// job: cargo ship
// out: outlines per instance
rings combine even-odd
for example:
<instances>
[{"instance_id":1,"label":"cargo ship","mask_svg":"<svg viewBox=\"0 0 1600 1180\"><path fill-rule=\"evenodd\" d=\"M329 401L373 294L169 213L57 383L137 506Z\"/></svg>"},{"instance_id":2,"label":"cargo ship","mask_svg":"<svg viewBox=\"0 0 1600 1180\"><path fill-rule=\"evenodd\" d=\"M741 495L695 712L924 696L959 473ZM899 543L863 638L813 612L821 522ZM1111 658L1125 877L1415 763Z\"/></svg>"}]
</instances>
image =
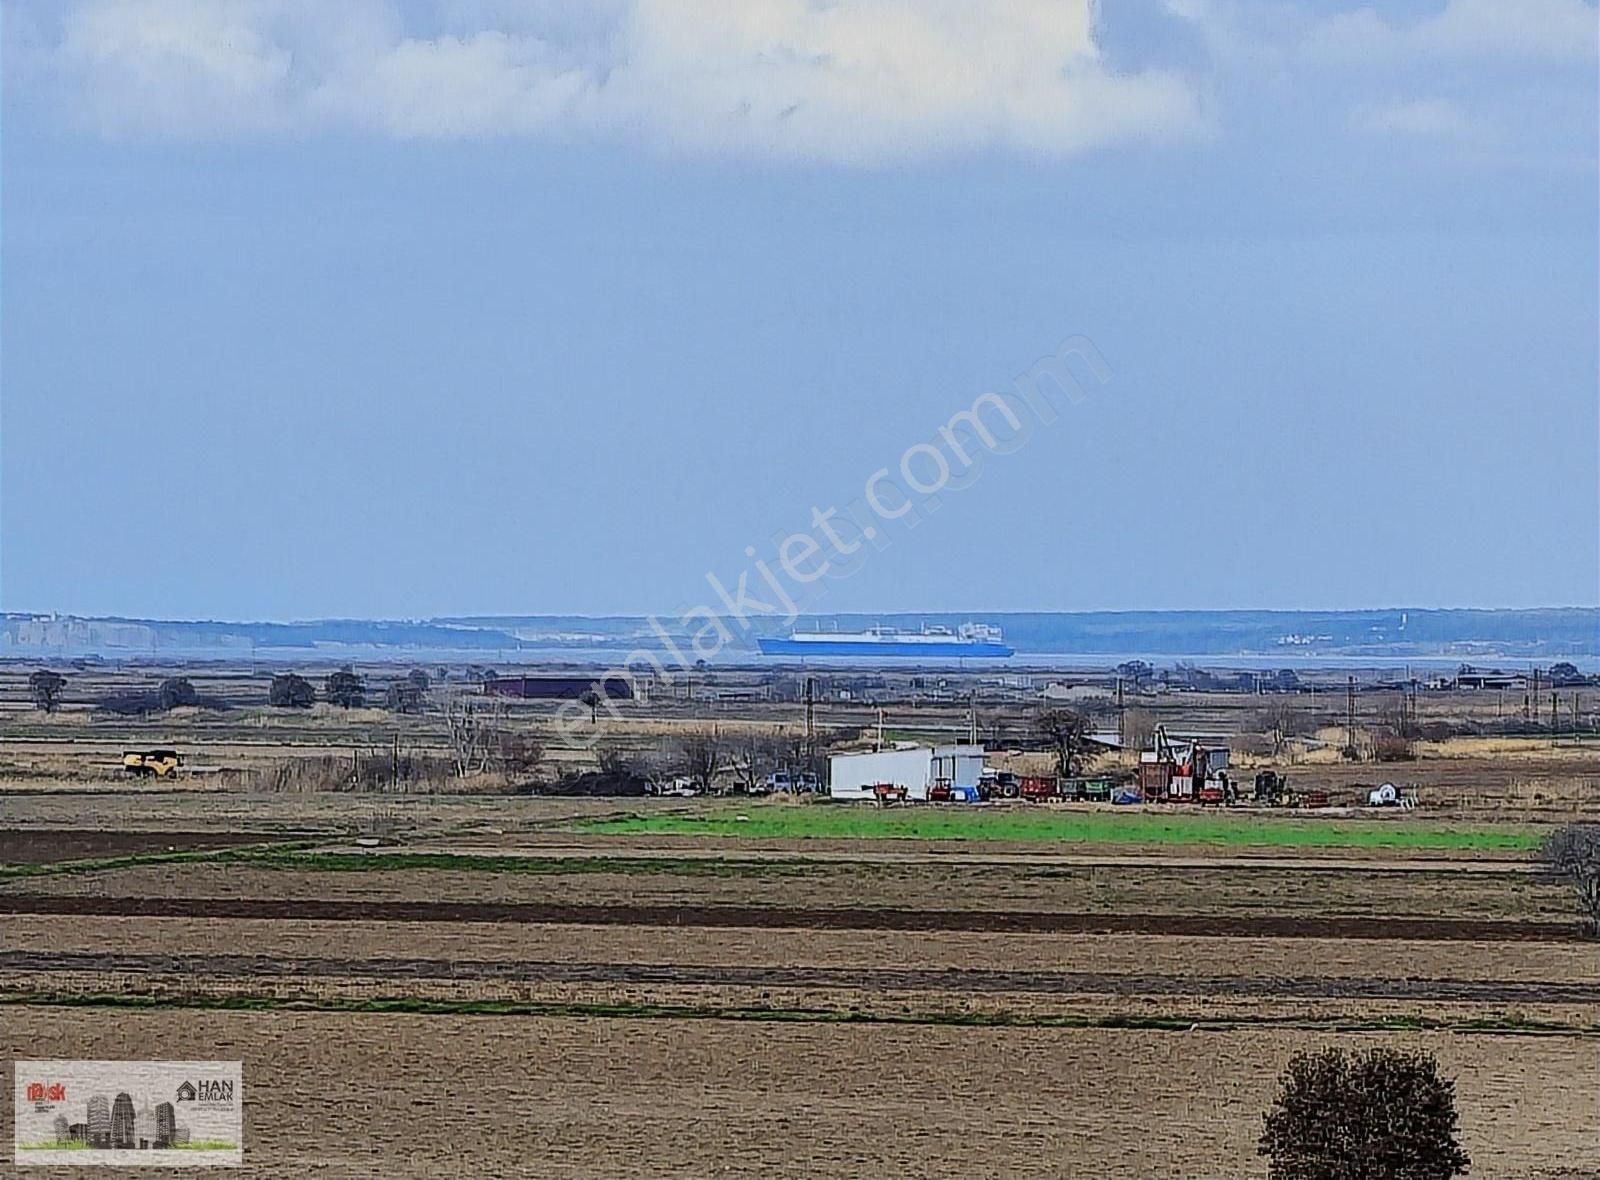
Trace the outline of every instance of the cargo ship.
<instances>
[{"instance_id":1,"label":"cargo ship","mask_svg":"<svg viewBox=\"0 0 1600 1180\"><path fill-rule=\"evenodd\" d=\"M984 624L968 622L953 630L944 626L926 626L915 632L879 626L856 632L795 630L787 637L757 637L757 644L762 654L774 656L950 659L955 658L1006 658L1014 655L1014 649L1004 643L1001 629Z\"/></svg>"}]
</instances>

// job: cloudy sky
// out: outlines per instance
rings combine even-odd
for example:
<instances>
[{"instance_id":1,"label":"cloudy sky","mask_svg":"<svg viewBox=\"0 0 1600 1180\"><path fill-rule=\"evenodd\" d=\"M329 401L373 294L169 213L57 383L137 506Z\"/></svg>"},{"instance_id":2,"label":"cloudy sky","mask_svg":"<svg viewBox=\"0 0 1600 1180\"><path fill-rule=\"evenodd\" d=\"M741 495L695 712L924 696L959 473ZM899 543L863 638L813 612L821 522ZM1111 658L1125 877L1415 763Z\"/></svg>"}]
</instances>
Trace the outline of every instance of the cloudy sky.
<instances>
[{"instance_id":1,"label":"cloudy sky","mask_svg":"<svg viewBox=\"0 0 1600 1180\"><path fill-rule=\"evenodd\" d=\"M983 4L938 0L340 0L2 0L4 81L0 149L0 608L190 617L669 611L703 599L708 571L730 580L818 508L848 503L869 475L1075 335L1092 340L1115 376L817 598L836 610L1595 604L1599 600L1596 14L1588 0L1019 0Z\"/></svg>"}]
</instances>

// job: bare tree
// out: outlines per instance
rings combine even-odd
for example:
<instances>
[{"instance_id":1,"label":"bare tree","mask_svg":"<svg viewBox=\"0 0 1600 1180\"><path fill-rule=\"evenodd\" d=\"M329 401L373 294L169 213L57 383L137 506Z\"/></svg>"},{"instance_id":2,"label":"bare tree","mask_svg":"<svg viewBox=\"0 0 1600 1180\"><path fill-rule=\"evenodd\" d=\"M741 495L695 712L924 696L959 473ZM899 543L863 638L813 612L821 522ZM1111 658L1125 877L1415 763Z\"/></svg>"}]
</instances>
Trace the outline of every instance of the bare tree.
<instances>
[{"instance_id":1,"label":"bare tree","mask_svg":"<svg viewBox=\"0 0 1600 1180\"><path fill-rule=\"evenodd\" d=\"M591 709L591 724L597 724L597 716L602 697L593 687L584 691L578 699L583 704Z\"/></svg>"},{"instance_id":2,"label":"bare tree","mask_svg":"<svg viewBox=\"0 0 1600 1180\"><path fill-rule=\"evenodd\" d=\"M1570 824L1548 834L1542 843L1540 853L1542 860L1555 872L1568 880L1577 894L1591 931L1600 932L1600 824Z\"/></svg>"},{"instance_id":3,"label":"bare tree","mask_svg":"<svg viewBox=\"0 0 1600 1180\"><path fill-rule=\"evenodd\" d=\"M1296 708L1286 701L1279 700L1268 704L1259 714L1258 723L1271 742L1273 757L1282 755L1291 737L1305 736L1314 731L1310 717L1302 710Z\"/></svg>"},{"instance_id":4,"label":"bare tree","mask_svg":"<svg viewBox=\"0 0 1600 1180\"><path fill-rule=\"evenodd\" d=\"M1124 749L1143 750L1152 744L1156 726L1155 715L1150 710L1139 708L1129 708L1124 711L1122 725L1122 737Z\"/></svg>"},{"instance_id":5,"label":"bare tree","mask_svg":"<svg viewBox=\"0 0 1600 1180\"><path fill-rule=\"evenodd\" d=\"M491 740L493 751L492 761L497 768L509 774L526 775L533 773L541 767L544 756L544 747L535 735L529 731L500 728L493 733Z\"/></svg>"},{"instance_id":6,"label":"bare tree","mask_svg":"<svg viewBox=\"0 0 1600 1180\"><path fill-rule=\"evenodd\" d=\"M444 718L456 775L463 779L487 770L496 753L501 712L499 702L457 692L445 701Z\"/></svg>"},{"instance_id":7,"label":"bare tree","mask_svg":"<svg viewBox=\"0 0 1600 1180\"><path fill-rule=\"evenodd\" d=\"M49 669L38 669L29 676L29 688L35 707L49 713L55 712L67 679L61 674Z\"/></svg>"},{"instance_id":8,"label":"bare tree","mask_svg":"<svg viewBox=\"0 0 1600 1180\"><path fill-rule=\"evenodd\" d=\"M1035 731L1049 746L1056 758L1058 775L1069 778L1076 776L1092 758L1089 739L1090 728L1088 719L1084 714L1068 709L1049 709L1040 713L1035 721Z\"/></svg>"},{"instance_id":9,"label":"bare tree","mask_svg":"<svg viewBox=\"0 0 1600 1180\"><path fill-rule=\"evenodd\" d=\"M710 731L692 735L681 742L678 750L679 762L684 772L701 791L709 792L721 763L722 752L721 739L714 726Z\"/></svg>"},{"instance_id":10,"label":"bare tree","mask_svg":"<svg viewBox=\"0 0 1600 1180\"><path fill-rule=\"evenodd\" d=\"M803 739L787 740L782 737L752 733L739 742L733 759L740 786L748 793L753 792L760 786L765 775L783 765L799 767L804 762Z\"/></svg>"}]
</instances>

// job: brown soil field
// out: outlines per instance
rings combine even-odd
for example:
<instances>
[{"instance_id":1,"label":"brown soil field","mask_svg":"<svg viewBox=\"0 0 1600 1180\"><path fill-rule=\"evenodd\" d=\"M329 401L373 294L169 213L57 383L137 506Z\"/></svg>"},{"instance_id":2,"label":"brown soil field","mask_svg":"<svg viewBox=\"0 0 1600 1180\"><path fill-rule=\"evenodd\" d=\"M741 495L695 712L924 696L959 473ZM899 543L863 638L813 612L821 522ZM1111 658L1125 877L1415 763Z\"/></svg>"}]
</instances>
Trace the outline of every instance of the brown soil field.
<instances>
[{"instance_id":1,"label":"brown soil field","mask_svg":"<svg viewBox=\"0 0 1600 1180\"><path fill-rule=\"evenodd\" d=\"M1291 973L1331 979L1446 979L1486 981L1585 983L1600 981L1600 944L1429 942L1357 939L1227 939L1119 934L1081 935L1019 935L962 932L834 931L674 927L417 923L232 921L224 928L203 919L77 917L67 925L52 917L0 917L1 948L20 951L204 954L232 951L270 957L411 955L450 960L582 960L629 964L683 963L866 968L897 964L938 970L985 966L1020 970L1136 973L1146 971L1181 977L1233 974L1270 978Z\"/></svg>"},{"instance_id":2,"label":"brown soil field","mask_svg":"<svg viewBox=\"0 0 1600 1180\"><path fill-rule=\"evenodd\" d=\"M1380 1044L1433 1050L1457 1082L1464 1143L1473 1156L1473 1180L1547 1180L1600 1166L1600 1133L1591 1115L1600 1103L1595 1042L1576 1038L1389 1034L1342 1035L1266 1030L1183 1033L1095 1029L1064 1030L679 1021L182 1011L105 1013L12 1007L0 1027L0 1056L15 1057L138 1058L158 1045L167 1057L243 1059L246 1102L245 1177L442 1177L707 1175L816 1177L992 1175L1144 1180L1157 1175L1232 1179L1265 1175L1253 1145L1278 1074L1291 1052L1332 1042L1356 1048Z\"/></svg>"},{"instance_id":3,"label":"brown soil field","mask_svg":"<svg viewBox=\"0 0 1600 1180\"><path fill-rule=\"evenodd\" d=\"M403 982L362 975L206 975L107 971L8 970L9 998L24 1003L54 1001L65 995L138 995L148 1003L175 1009L203 1010L233 1004L258 1007L268 1001L286 1009L336 1010L339 1006L417 1012L420 1002L439 1006L438 1014L464 1015L461 1005L513 1005L517 1014L610 1019L716 1018L763 1022L877 1023L931 1027L966 1025L1017 1027L1147 1027L1179 1032L1235 1028L1378 1032L1404 1028L1471 1034L1595 1036L1593 1003L1493 1003L1477 999L1233 995L1165 990L1148 993L1005 991L974 992L910 987L884 990L777 983L677 982L617 978L559 979L406 977Z\"/></svg>"},{"instance_id":4,"label":"brown soil field","mask_svg":"<svg viewBox=\"0 0 1600 1180\"><path fill-rule=\"evenodd\" d=\"M314 990L316 979L360 978L393 981L436 980L541 983L592 983L686 987L742 987L893 992L947 991L973 995L1020 993L1162 996L1221 995L1244 999L1325 998L1368 1000L1429 1000L1508 1005L1600 1005L1600 982L1521 982L1418 978L1329 977L1288 974L1270 975L1121 972L1050 971L991 966L931 968L924 966L785 966L766 964L623 963L565 958L547 960L263 955L254 953L158 954L0 950L0 972L88 972L179 977L200 989L211 979L281 976L303 980Z\"/></svg>"},{"instance_id":5,"label":"brown soil field","mask_svg":"<svg viewBox=\"0 0 1600 1180\"><path fill-rule=\"evenodd\" d=\"M28 791L0 792L0 829L80 829L88 826L116 832L214 829L276 837L316 831L330 836L394 832L424 835L475 833L526 833L583 816L601 816L626 813L629 801L486 796L279 793L267 794L193 787L175 790L132 786L125 780L114 780L97 790ZM694 801L654 800L664 811L690 806Z\"/></svg>"},{"instance_id":6,"label":"brown soil field","mask_svg":"<svg viewBox=\"0 0 1600 1180\"><path fill-rule=\"evenodd\" d=\"M625 906L925 910L976 914L1053 913L1151 916L1195 914L1263 921L1313 921L1331 917L1495 921L1565 925L1576 918L1573 900L1564 884L1526 866L1517 872L1485 873L1364 871L1358 861L1337 872L1296 870L1284 861L1214 869L1156 862L1111 864L964 864L933 856L910 862L822 861L777 854L770 859L665 864L648 857L644 866L591 859L566 872L563 861L532 863L529 872L418 868L333 872L259 867L242 863L149 864L101 871L15 878L0 882L0 899L10 894L375 902L426 900L463 905Z\"/></svg>"},{"instance_id":7,"label":"brown soil field","mask_svg":"<svg viewBox=\"0 0 1600 1180\"><path fill-rule=\"evenodd\" d=\"M1145 914L860 908L822 909L774 906L604 905L513 902L290 899L255 897L104 896L93 893L10 893L0 894L0 914L135 917L198 917L219 920L266 918L287 921L508 922L554 924L598 924L843 930L968 931L1056 934L1132 933L1215 937L1404 939L1408 940L1582 942L1587 937L1578 923L1490 921L1448 918L1394 918L1239 916L1220 914Z\"/></svg>"},{"instance_id":8,"label":"brown soil field","mask_svg":"<svg viewBox=\"0 0 1600 1180\"><path fill-rule=\"evenodd\" d=\"M261 836L223 831L200 832L186 831L151 832L80 829L63 831L36 832L0 830L0 864L41 864L165 851L222 849L261 843Z\"/></svg>"}]
</instances>

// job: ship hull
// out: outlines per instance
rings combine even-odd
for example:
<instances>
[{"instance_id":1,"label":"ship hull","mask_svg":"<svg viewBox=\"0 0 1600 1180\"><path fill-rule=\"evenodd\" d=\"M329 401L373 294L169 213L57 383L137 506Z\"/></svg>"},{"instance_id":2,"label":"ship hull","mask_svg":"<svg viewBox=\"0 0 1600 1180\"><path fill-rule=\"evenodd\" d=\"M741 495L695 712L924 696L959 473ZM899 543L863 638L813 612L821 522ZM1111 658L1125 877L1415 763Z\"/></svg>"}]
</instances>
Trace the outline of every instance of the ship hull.
<instances>
[{"instance_id":1,"label":"ship hull","mask_svg":"<svg viewBox=\"0 0 1600 1180\"><path fill-rule=\"evenodd\" d=\"M958 659L974 658L1001 659L1014 655L1014 649L1002 643L990 641L965 641L961 640L904 642L889 640L853 640L848 638L821 640L798 640L787 637L757 637L757 645L763 655L797 657L824 657Z\"/></svg>"}]
</instances>

